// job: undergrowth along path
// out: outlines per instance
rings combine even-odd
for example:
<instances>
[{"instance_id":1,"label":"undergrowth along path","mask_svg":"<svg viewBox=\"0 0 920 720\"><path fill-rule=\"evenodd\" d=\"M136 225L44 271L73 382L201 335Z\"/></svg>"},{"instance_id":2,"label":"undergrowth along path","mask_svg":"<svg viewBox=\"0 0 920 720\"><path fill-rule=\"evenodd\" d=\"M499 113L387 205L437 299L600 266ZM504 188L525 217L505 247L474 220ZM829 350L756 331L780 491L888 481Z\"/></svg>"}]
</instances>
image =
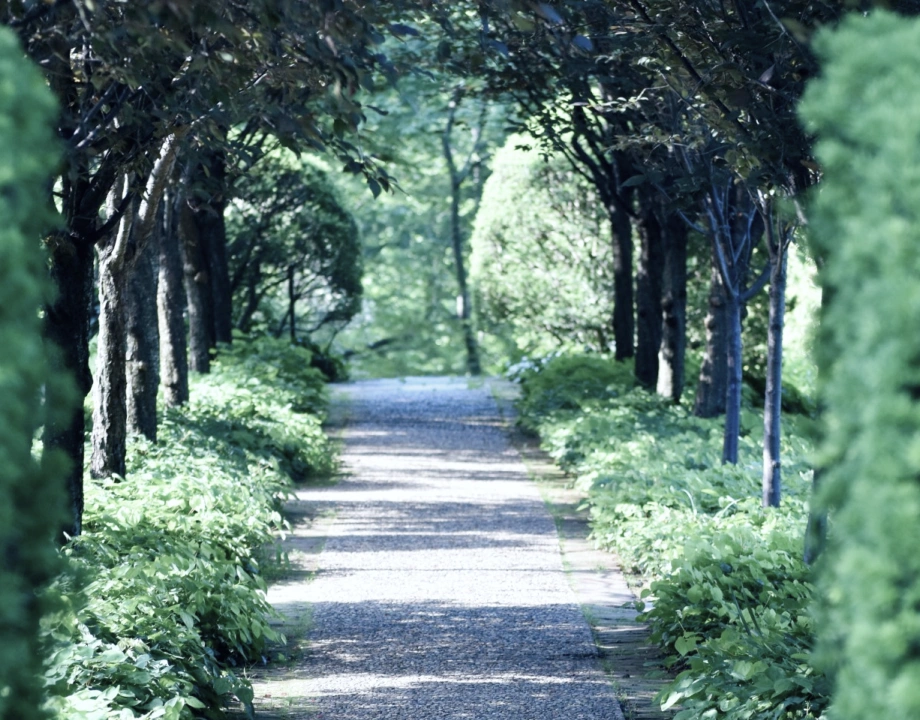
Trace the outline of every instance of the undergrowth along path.
<instances>
[{"instance_id":1,"label":"undergrowth along path","mask_svg":"<svg viewBox=\"0 0 920 720\"><path fill-rule=\"evenodd\" d=\"M602 671L592 634L564 572L555 526L516 451L510 446L498 408L487 385L472 387L459 378L413 378L359 382L345 386L349 420L342 434L344 477L334 486L299 490L295 510L309 517L328 519L294 535L305 556L322 546L322 553L302 564L317 571L310 581L304 573L274 587L269 597L278 609L293 619L288 634L307 634L307 642L286 666L255 678L256 704L259 718L451 720L469 719L512 720L619 720L622 716L614 688Z\"/></svg>"}]
</instances>

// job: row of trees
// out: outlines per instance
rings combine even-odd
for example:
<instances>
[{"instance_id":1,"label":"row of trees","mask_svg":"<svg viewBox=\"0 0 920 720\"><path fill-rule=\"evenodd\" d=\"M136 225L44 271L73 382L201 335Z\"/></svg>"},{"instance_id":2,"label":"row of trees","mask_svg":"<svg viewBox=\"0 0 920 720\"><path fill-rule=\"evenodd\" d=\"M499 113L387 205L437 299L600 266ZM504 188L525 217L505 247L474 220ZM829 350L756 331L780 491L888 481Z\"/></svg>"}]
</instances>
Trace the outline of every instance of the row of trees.
<instances>
[{"instance_id":1,"label":"row of trees","mask_svg":"<svg viewBox=\"0 0 920 720\"><path fill-rule=\"evenodd\" d=\"M352 173L365 174L375 190L389 188L389 177L345 138L362 121L362 110L352 97L357 88L397 72L377 48L395 17L412 3L367 3L356 9L337 3L79 3L62 1L0 4L0 21L16 32L26 53L42 70L61 110L57 128L64 159L56 172L52 198L60 213L60 229L46 239L55 294L44 313L45 336L59 348L58 370L72 375L82 396L93 390L92 475L124 475L126 435L134 431L156 438L156 395L161 384L167 405L188 400L188 370L207 372L210 346L232 340L234 294L248 298L238 324L247 327L278 273L284 273L289 307L287 326L296 335L297 302L313 291L325 294L327 313L313 322L341 322L357 309L356 231L320 176L292 177L284 190L288 212L309 204L308 221L267 206L256 179L242 183L238 192L250 195L234 206L234 245L229 245L224 215L238 178L278 143L294 148L322 148L336 155ZM42 434L46 451L60 450L70 459L68 535L79 534L82 514L85 420L79 407L63 417L49 417ZM275 213L271 221L300 223L296 241L289 228L274 228L288 235L294 247L270 248L262 240L271 229L253 229L249 210L256 205L260 214ZM97 332L95 379L90 372L90 339ZM49 405L57 403L49 388Z\"/></svg>"}]
</instances>

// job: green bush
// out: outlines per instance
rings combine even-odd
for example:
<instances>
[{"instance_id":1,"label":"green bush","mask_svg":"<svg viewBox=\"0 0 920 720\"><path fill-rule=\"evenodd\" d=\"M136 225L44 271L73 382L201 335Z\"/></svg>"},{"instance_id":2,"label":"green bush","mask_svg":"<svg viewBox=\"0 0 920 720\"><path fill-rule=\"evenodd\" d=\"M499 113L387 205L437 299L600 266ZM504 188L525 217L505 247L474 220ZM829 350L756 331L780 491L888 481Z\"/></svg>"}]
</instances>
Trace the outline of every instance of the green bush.
<instances>
[{"instance_id":1,"label":"green bush","mask_svg":"<svg viewBox=\"0 0 920 720\"><path fill-rule=\"evenodd\" d=\"M825 261L819 278L824 288L820 363L825 412L820 460L827 468L822 480L834 519L822 580L821 656L834 678L833 718L920 718L920 492L920 334L920 146L920 20L875 11L867 17L852 15L837 31L821 33L814 45L823 62L822 76L808 87L800 109L809 129L817 135L816 154L825 176L810 206L810 233L817 255Z\"/></svg>"},{"instance_id":2,"label":"green bush","mask_svg":"<svg viewBox=\"0 0 920 720\"><path fill-rule=\"evenodd\" d=\"M38 642L39 621L51 604L50 594L42 591L61 569L53 539L63 524L64 499L61 478L62 464L46 456L41 464L32 456L33 435L42 418L42 388L49 380L41 332L39 311L46 297L46 273L40 247L41 234L53 221L47 203L47 183L59 157L52 124L57 114L54 100L38 70L27 62L13 32L0 27L0 271L0 512L0 719L27 720L42 718L41 653Z\"/></svg>"},{"instance_id":3,"label":"green bush","mask_svg":"<svg viewBox=\"0 0 920 720\"><path fill-rule=\"evenodd\" d=\"M583 403L606 398L616 394L633 383L633 369L630 363L616 362L608 355L553 355L541 361L521 363L510 372L511 377L521 383L522 396L520 402L522 424L529 429L536 429L536 425L543 416L556 410L580 408Z\"/></svg>"},{"instance_id":4,"label":"green bush","mask_svg":"<svg viewBox=\"0 0 920 720\"><path fill-rule=\"evenodd\" d=\"M580 176L562 157L544 158L540 150L522 148L529 138L513 135L495 155L492 173L486 182L471 239L471 281L476 290L481 324L500 338L510 337L519 352L541 352L564 345L586 346L597 351L609 350L613 289L613 265L609 223L603 204L592 184Z\"/></svg>"},{"instance_id":5,"label":"green bush","mask_svg":"<svg viewBox=\"0 0 920 720\"><path fill-rule=\"evenodd\" d=\"M234 697L250 703L253 694L243 671L247 665L262 660L268 642L282 640L269 624L273 614L265 598L264 570L277 560L277 537L285 528L279 504L290 491L290 480L333 468L332 451L319 425L326 397L319 372L310 367L310 352L271 339L240 340L218 356L211 374L194 379L189 406L166 412L157 445L135 439L130 449L127 480L87 480L87 508L84 533L66 551L85 583L78 601L45 620L45 635L58 646L47 673L53 696L49 706L64 720L122 720L128 718L184 720L194 715L222 718L221 707ZM73 588L64 586L61 592L73 596Z\"/></svg>"},{"instance_id":6,"label":"green bush","mask_svg":"<svg viewBox=\"0 0 920 720\"><path fill-rule=\"evenodd\" d=\"M748 405L742 415L741 456L753 458L748 464L726 465L721 463L721 422L694 418L686 410L631 384L631 377L613 380L604 366L578 362L574 358L525 371L522 410L524 425L538 429L546 449L575 479L575 484L587 493L595 541L617 554L623 569L642 585L644 620L650 624L653 640L662 646L676 675L660 698L664 706L680 705L679 718L783 719L820 717L827 702L827 681L809 664L814 632L809 607L814 594L810 569L800 560L812 472L805 461L811 451L794 420L787 419L782 445L786 494L780 510L764 510L760 504L760 450L761 416ZM599 370L592 386L590 379L592 366Z\"/></svg>"}]
</instances>

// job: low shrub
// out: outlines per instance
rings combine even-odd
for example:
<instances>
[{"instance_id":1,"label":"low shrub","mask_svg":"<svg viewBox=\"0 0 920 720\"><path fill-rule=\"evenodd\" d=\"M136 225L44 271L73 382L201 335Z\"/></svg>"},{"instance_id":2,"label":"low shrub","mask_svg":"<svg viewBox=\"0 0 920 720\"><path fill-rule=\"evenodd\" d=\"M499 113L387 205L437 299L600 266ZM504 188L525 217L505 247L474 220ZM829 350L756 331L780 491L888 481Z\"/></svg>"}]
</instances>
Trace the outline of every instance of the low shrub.
<instances>
[{"instance_id":1,"label":"low shrub","mask_svg":"<svg viewBox=\"0 0 920 720\"><path fill-rule=\"evenodd\" d=\"M541 418L554 411L579 409L585 401L599 400L615 395L633 383L633 369L631 363L615 362L611 356L593 354L589 355L563 355L551 356L545 360L519 364L512 376L521 383L522 393L520 404L522 424L528 429L536 430Z\"/></svg>"},{"instance_id":2,"label":"low shrub","mask_svg":"<svg viewBox=\"0 0 920 720\"><path fill-rule=\"evenodd\" d=\"M618 382L616 365L612 373L601 357L537 363L522 375L522 423L539 431L544 447L573 477L575 483L587 493L595 541L617 554L623 567L641 587L640 617L650 625L653 641L661 645L676 676L659 698L665 707L679 707L676 718L784 719L821 717L827 704L827 681L809 662L815 633L809 609L814 593L810 570L801 559L812 472L806 460L812 450L801 429L807 419L785 418L783 439L784 497L781 509L764 510L760 503L762 416L750 405L742 413L741 456L751 461L737 465L721 464L722 421L693 418L688 411L633 385L630 377Z\"/></svg>"},{"instance_id":3,"label":"low shrub","mask_svg":"<svg viewBox=\"0 0 920 720\"><path fill-rule=\"evenodd\" d=\"M45 620L45 637L55 648L45 676L53 695L48 705L63 720L98 720L218 718L232 697L251 705L252 691L242 669L261 660L267 642L283 640L269 623L274 613L266 601L263 568L277 559L277 537L286 529L279 504L290 491L290 480L333 469L333 454L319 424L326 397L320 374L309 367L309 352L270 340L237 343L220 354L211 374L194 379L189 406L165 412L157 445L136 439L129 450L128 479L87 480L85 532L65 549L76 574L61 580L57 592L72 602Z\"/></svg>"}]
</instances>

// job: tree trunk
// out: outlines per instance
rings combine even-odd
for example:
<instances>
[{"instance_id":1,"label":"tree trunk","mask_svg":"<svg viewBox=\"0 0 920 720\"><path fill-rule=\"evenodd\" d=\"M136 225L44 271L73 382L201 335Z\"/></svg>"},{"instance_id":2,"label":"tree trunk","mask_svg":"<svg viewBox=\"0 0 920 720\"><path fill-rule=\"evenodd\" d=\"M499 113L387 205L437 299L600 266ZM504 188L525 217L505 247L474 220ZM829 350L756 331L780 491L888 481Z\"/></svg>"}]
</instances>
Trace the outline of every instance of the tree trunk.
<instances>
[{"instance_id":1,"label":"tree trunk","mask_svg":"<svg viewBox=\"0 0 920 720\"><path fill-rule=\"evenodd\" d=\"M189 401L188 362L188 348L185 327L184 314L186 302L176 216L176 199L172 196L164 205L163 225L159 234L158 251L159 259L157 297L160 373L165 402L168 407L177 407Z\"/></svg>"},{"instance_id":2,"label":"tree trunk","mask_svg":"<svg viewBox=\"0 0 920 720\"><path fill-rule=\"evenodd\" d=\"M224 203L221 201L210 206L213 213L208 213L208 230L209 236L206 243L208 250L208 264L212 297L211 299L213 334L215 343L232 343L232 297L230 286L229 267L227 253L227 237L224 216Z\"/></svg>"},{"instance_id":3,"label":"tree trunk","mask_svg":"<svg viewBox=\"0 0 920 720\"><path fill-rule=\"evenodd\" d=\"M90 472L93 477L99 478L125 474L127 423L126 392L126 349L127 335L125 305L127 290L126 274L113 249L118 240L111 240L100 249L98 281L100 310L96 362L96 379L93 389L93 421ZM119 232L130 232L130 219L126 218Z\"/></svg>"},{"instance_id":4,"label":"tree trunk","mask_svg":"<svg viewBox=\"0 0 920 720\"><path fill-rule=\"evenodd\" d=\"M262 298L258 290L261 277L260 265L256 263L250 276L247 280L246 291L246 303L240 315L237 326L242 332L250 332L253 317L258 308Z\"/></svg>"},{"instance_id":5,"label":"tree trunk","mask_svg":"<svg viewBox=\"0 0 920 720\"><path fill-rule=\"evenodd\" d=\"M46 308L44 322L45 337L53 345L52 367L59 375L68 374L75 380L78 403L71 397L64 398L48 397L47 404L51 407L69 407L69 412L48 415L43 432L43 443L46 456L50 457L53 450L67 457L70 463L66 478L70 520L63 530L73 538L81 533L84 504L83 479L86 426L82 400L90 391L93 382L89 366L90 319L93 296L94 251L91 242L78 240L90 232L90 227L84 222L71 225L72 235L69 239L63 232L52 246L50 262L50 273L56 292L54 299ZM49 393L59 391L56 383L49 386Z\"/></svg>"},{"instance_id":6,"label":"tree trunk","mask_svg":"<svg viewBox=\"0 0 920 720\"><path fill-rule=\"evenodd\" d=\"M188 306L189 343L189 370L200 373L208 373L210 369L210 287L199 231L194 212L183 198L178 207L178 223L181 242L180 246L184 275L184 284Z\"/></svg>"},{"instance_id":7,"label":"tree trunk","mask_svg":"<svg viewBox=\"0 0 920 720\"><path fill-rule=\"evenodd\" d=\"M696 417L711 418L724 414L726 406L726 397L728 381L727 359L728 351L729 325L726 292L723 281L714 261L711 273L711 281L708 310L706 320L706 341L705 352L700 372L693 413Z\"/></svg>"},{"instance_id":8,"label":"tree trunk","mask_svg":"<svg viewBox=\"0 0 920 720\"><path fill-rule=\"evenodd\" d=\"M141 434L155 443L157 437L157 397L159 386L159 338L157 312L157 242L150 242L141 251L128 281L127 299L127 420L129 433Z\"/></svg>"},{"instance_id":9,"label":"tree trunk","mask_svg":"<svg viewBox=\"0 0 920 720\"><path fill-rule=\"evenodd\" d=\"M635 375L638 382L646 388L656 388L659 370L658 363L662 334L662 276L664 260L663 237L663 227L650 201L643 211L640 237L641 241L640 254L637 272L636 313L636 334Z\"/></svg>"},{"instance_id":10,"label":"tree trunk","mask_svg":"<svg viewBox=\"0 0 920 720\"><path fill-rule=\"evenodd\" d=\"M474 168L473 157L480 145L483 130L485 126L485 105L481 105L481 110L478 127L473 130L473 141L472 148L462 168L458 168L454 158L452 135L457 109L465 94L464 85L458 85L454 90L448 106L448 116L445 128L442 134L442 148L450 179L451 190L450 223L451 242L453 250L458 287L457 312L464 338L467 361L467 370L470 375L477 376L481 374L480 352L472 324L471 305L464 254L464 247L460 216L460 198L461 186Z\"/></svg>"},{"instance_id":11,"label":"tree trunk","mask_svg":"<svg viewBox=\"0 0 920 720\"><path fill-rule=\"evenodd\" d=\"M632 254L633 253L632 226L629 216L615 208L608 210L612 232L614 283L614 294L613 329L616 360L624 360L634 356L634 306Z\"/></svg>"},{"instance_id":12,"label":"tree trunk","mask_svg":"<svg viewBox=\"0 0 920 720\"><path fill-rule=\"evenodd\" d=\"M772 264L769 297L769 311L766 389L764 411L764 440L763 495L762 499L764 507L779 507L781 495L781 468L780 455L782 388L783 334L785 308L785 298L787 275L787 252L781 241L771 256Z\"/></svg>"},{"instance_id":13,"label":"tree trunk","mask_svg":"<svg viewBox=\"0 0 920 720\"><path fill-rule=\"evenodd\" d=\"M289 327L291 343L295 343L297 339L296 330L296 302L297 298L295 288L295 267L290 265L287 272L289 308L288 312L290 317L290 323Z\"/></svg>"},{"instance_id":14,"label":"tree trunk","mask_svg":"<svg viewBox=\"0 0 920 720\"><path fill-rule=\"evenodd\" d=\"M671 214L665 223L664 242L664 267L662 285L662 327L657 388L657 393L672 400L676 403L680 401L683 392L686 343L687 261L688 227L680 217Z\"/></svg>"},{"instance_id":15,"label":"tree trunk","mask_svg":"<svg viewBox=\"0 0 920 720\"><path fill-rule=\"evenodd\" d=\"M740 421L742 382L742 304L739 298L732 293L727 293L726 308L728 336L727 371L727 387L725 405L725 422L723 452L723 462L737 464L740 433Z\"/></svg>"},{"instance_id":16,"label":"tree trunk","mask_svg":"<svg viewBox=\"0 0 920 720\"><path fill-rule=\"evenodd\" d=\"M118 224L118 229L98 246L100 311L97 347L97 369L95 381L92 443L93 447L90 468L93 477L105 477L125 474L127 424L127 317L128 287L131 276L155 234L159 204L172 173L181 137L186 130L164 138L145 184L144 193L131 204ZM123 178L113 185L110 196L110 218L131 186ZM150 307L149 322L153 325L152 307L153 295L143 299ZM156 423L155 388L153 415L146 420ZM154 352L151 346L147 354Z\"/></svg>"},{"instance_id":17,"label":"tree trunk","mask_svg":"<svg viewBox=\"0 0 920 720\"><path fill-rule=\"evenodd\" d=\"M209 273L211 296L211 335L215 343L232 343L232 296L227 247L227 235L224 215L226 204L226 178L225 159L222 152L215 152L211 154L209 165L211 182L215 187L207 204L198 211L199 234L203 239L202 246L207 249L206 259Z\"/></svg>"},{"instance_id":18,"label":"tree trunk","mask_svg":"<svg viewBox=\"0 0 920 720\"><path fill-rule=\"evenodd\" d=\"M459 203L460 187L452 183L451 214L451 234L458 288L458 317L461 322L467 358L467 370L470 375L477 376L481 374L481 369L478 344L476 340L471 320L470 294L468 287L459 214Z\"/></svg>"}]
</instances>

